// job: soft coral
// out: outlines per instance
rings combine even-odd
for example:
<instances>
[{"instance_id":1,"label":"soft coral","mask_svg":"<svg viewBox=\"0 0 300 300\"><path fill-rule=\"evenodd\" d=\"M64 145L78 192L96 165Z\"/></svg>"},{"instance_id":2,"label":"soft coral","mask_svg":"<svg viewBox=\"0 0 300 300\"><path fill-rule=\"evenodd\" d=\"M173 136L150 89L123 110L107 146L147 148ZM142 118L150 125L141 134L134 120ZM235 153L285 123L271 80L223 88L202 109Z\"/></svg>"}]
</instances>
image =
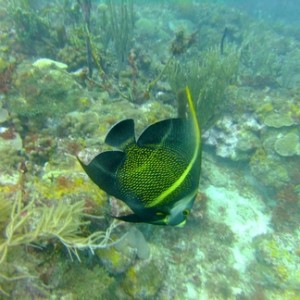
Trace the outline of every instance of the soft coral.
<instances>
[{"instance_id":1,"label":"soft coral","mask_svg":"<svg viewBox=\"0 0 300 300\"><path fill-rule=\"evenodd\" d=\"M11 64L1 72L0 73L0 92L3 93L7 93L9 90L11 86L12 76L13 72L15 68L16 67L12 64Z\"/></svg>"}]
</instances>

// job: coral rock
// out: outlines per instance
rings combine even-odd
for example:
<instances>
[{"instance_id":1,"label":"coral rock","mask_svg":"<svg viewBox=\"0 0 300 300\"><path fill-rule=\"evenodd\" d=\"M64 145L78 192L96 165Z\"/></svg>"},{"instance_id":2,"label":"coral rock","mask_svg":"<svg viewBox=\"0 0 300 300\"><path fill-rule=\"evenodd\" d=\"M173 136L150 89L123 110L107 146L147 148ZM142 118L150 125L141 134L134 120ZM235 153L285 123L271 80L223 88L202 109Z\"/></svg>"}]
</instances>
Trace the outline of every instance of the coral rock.
<instances>
[{"instance_id":1,"label":"coral rock","mask_svg":"<svg viewBox=\"0 0 300 300\"><path fill-rule=\"evenodd\" d=\"M280 137L275 141L274 148L277 153L282 156L290 156L299 155L300 153L300 143L299 138L297 134L293 132L290 132Z\"/></svg>"},{"instance_id":2,"label":"coral rock","mask_svg":"<svg viewBox=\"0 0 300 300\"><path fill-rule=\"evenodd\" d=\"M122 283L122 286L126 294L132 297L132 299L154 299L157 294L161 288L165 278L165 266L162 261L158 261L154 260L154 256L148 260L139 261L134 265L130 267L126 273Z\"/></svg>"},{"instance_id":3,"label":"coral rock","mask_svg":"<svg viewBox=\"0 0 300 300\"><path fill-rule=\"evenodd\" d=\"M48 69L53 65L58 68L61 69L67 69L68 66L66 64L56 61L46 58L42 58L37 60L31 65L40 69L44 69L44 68Z\"/></svg>"},{"instance_id":4,"label":"coral rock","mask_svg":"<svg viewBox=\"0 0 300 300\"><path fill-rule=\"evenodd\" d=\"M282 128L280 127L290 126L294 125L294 120L287 114L271 113L266 116L263 123L269 127Z\"/></svg>"}]
</instances>

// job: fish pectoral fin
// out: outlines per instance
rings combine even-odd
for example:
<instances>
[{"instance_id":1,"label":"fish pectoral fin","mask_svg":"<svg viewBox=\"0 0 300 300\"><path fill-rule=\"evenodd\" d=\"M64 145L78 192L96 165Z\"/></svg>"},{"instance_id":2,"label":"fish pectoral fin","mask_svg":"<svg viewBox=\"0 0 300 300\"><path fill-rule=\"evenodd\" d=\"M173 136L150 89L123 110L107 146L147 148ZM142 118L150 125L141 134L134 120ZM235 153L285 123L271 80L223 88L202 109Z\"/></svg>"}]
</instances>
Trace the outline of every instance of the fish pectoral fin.
<instances>
[{"instance_id":1,"label":"fish pectoral fin","mask_svg":"<svg viewBox=\"0 0 300 300\"><path fill-rule=\"evenodd\" d=\"M107 151L97 155L88 165L86 165L78 159L81 165L87 174L95 184L99 186L103 190L109 194L118 197L119 193L116 187L115 180L116 182L116 174L118 169L120 165L123 161L125 157L125 153L121 151Z\"/></svg>"},{"instance_id":2,"label":"fish pectoral fin","mask_svg":"<svg viewBox=\"0 0 300 300\"><path fill-rule=\"evenodd\" d=\"M121 216L115 217L117 216L112 216L112 217L126 222L139 223L145 222L145 220L144 220L137 215L135 214L128 214L130 215Z\"/></svg>"},{"instance_id":3,"label":"fish pectoral fin","mask_svg":"<svg viewBox=\"0 0 300 300\"><path fill-rule=\"evenodd\" d=\"M123 216L117 216L119 217L113 216L112 217L126 222L139 223L148 223L156 225L166 225L165 218L166 218L166 214L164 213L156 213L155 215L151 216L147 216L147 214L146 213L144 217L141 217L136 214L131 214Z\"/></svg>"},{"instance_id":4,"label":"fish pectoral fin","mask_svg":"<svg viewBox=\"0 0 300 300\"><path fill-rule=\"evenodd\" d=\"M105 139L105 143L114 147L116 147L122 150L128 145L132 143L135 143L134 120L132 119L125 119L115 124L110 130Z\"/></svg>"}]
</instances>

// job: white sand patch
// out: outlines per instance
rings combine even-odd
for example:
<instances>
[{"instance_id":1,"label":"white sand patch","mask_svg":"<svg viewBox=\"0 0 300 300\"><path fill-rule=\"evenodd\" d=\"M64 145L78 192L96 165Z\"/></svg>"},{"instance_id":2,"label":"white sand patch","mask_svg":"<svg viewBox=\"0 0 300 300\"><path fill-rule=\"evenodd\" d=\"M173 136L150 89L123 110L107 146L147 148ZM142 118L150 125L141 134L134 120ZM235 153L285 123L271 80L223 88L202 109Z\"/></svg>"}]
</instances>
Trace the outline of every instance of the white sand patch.
<instances>
[{"instance_id":1,"label":"white sand patch","mask_svg":"<svg viewBox=\"0 0 300 300\"><path fill-rule=\"evenodd\" d=\"M209 197L208 212L210 218L217 222L224 223L234 232L236 238L236 242L232 250L236 261L234 267L238 270L242 272L246 269L247 266L253 258L254 250L251 246L252 239L259 235L267 233L271 231L269 224L270 216L265 213L266 209L264 203L253 193L248 193L246 197L240 195L238 191L233 189L229 190L221 187L209 186L204 192Z\"/></svg>"}]
</instances>

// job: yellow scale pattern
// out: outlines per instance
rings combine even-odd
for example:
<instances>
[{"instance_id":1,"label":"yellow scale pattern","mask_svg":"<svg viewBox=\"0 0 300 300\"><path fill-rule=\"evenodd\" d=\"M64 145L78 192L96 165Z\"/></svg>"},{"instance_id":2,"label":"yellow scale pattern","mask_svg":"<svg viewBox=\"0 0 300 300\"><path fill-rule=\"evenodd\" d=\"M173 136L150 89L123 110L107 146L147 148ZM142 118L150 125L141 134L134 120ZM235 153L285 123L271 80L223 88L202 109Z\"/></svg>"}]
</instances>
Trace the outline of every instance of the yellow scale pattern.
<instances>
[{"instance_id":1,"label":"yellow scale pattern","mask_svg":"<svg viewBox=\"0 0 300 300\"><path fill-rule=\"evenodd\" d=\"M189 160L178 151L174 149L167 149L164 145L164 149L150 146L144 147L138 147L137 145L133 145L128 150L128 155L126 160L124 166L119 169L118 176L119 179L122 184L121 188L123 193L141 201L145 207L150 207L152 203L153 199L157 198L163 191L167 189L180 177L187 166ZM179 190L173 190L175 191L154 206L158 207L163 205L165 206L170 201L177 200L181 191L188 189L189 181L188 177Z\"/></svg>"}]
</instances>

